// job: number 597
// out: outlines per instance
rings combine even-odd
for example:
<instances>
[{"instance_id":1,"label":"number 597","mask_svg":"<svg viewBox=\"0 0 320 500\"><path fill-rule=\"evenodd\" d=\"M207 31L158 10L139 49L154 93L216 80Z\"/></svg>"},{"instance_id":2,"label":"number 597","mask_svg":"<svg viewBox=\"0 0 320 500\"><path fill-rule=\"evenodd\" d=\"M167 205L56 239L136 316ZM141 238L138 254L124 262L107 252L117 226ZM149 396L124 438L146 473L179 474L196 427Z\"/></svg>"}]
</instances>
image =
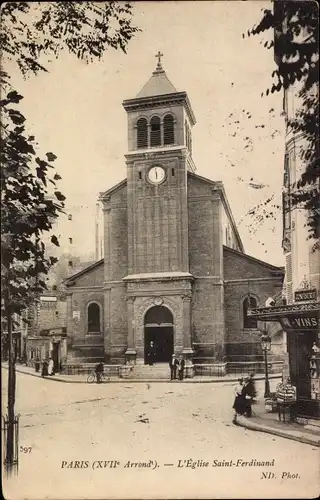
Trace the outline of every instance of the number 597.
<instances>
[{"instance_id":1,"label":"number 597","mask_svg":"<svg viewBox=\"0 0 320 500\"><path fill-rule=\"evenodd\" d=\"M31 446L27 447L23 446L20 446L20 452L27 454L27 453L31 453L32 448Z\"/></svg>"}]
</instances>

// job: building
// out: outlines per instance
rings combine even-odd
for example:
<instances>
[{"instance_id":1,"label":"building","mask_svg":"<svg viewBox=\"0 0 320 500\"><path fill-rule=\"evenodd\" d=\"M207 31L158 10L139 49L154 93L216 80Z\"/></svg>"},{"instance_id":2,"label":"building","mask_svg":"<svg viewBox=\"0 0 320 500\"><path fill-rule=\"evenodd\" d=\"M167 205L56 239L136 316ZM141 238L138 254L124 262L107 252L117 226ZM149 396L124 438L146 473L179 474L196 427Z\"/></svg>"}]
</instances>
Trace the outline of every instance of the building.
<instances>
[{"instance_id":1,"label":"building","mask_svg":"<svg viewBox=\"0 0 320 500\"><path fill-rule=\"evenodd\" d=\"M36 358L42 361L52 358L54 362L54 366L55 372L60 372L62 365L66 364L67 356L66 319L67 308L66 299L60 297L56 292L48 292L41 295L35 303L29 307L28 312L29 326L26 341L26 360L28 366L34 366Z\"/></svg>"},{"instance_id":2,"label":"building","mask_svg":"<svg viewBox=\"0 0 320 500\"><path fill-rule=\"evenodd\" d=\"M25 359L26 355L27 331L26 312L23 310L21 314L14 313L12 320L12 331L13 351L14 359L17 361L21 361ZM8 360L9 354L9 347L7 325L5 321L3 321L1 332L1 359Z\"/></svg>"},{"instance_id":3,"label":"building","mask_svg":"<svg viewBox=\"0 0 320 500\"><path fill-rule=\"evenodd\" d=\"M283 193L283 236L282 247L285 258L285 276L283 294L284 304L266 308L255 308L249 315L259 320L270 322L280 322L287 338L288 372L292 384L296 387L297 396L296 415L304 417L320 417L320 333L320 252L314 240L308 239L307 224L307 211L296 206L292 205L292 195L305 167L300 156L300 149L305 140L304 135L293 131L289 124L290 120L297 116L301 108L302 103L300 93L303 82L297 82L284 91L283 108L286 124ZM301 32L295 43L305 44L309 42L310 34ZM277 64L282 59L276 42L275 58ZM284 8L282 2L275 2L275 10ZM279 26L279 32L276 33L276 41L281 31Z\"/></svg>"},{"instance_id":4,"label":"building","mask_svg":"<svg viewBox=\"0 0 320 500\"><path fill-rule=\"evenodd\" d=\"M259 370L263 362L257 321L247 317L249 306L264 304L265 300L282 290L283 269L246 255L222 183L197 176L192 154L192 129L196 121L187 93L177 91L163 69L159 58L157 68L137 96L122 102L128 117L128 150L126 156L127 178L115 186L100 194L104 214L104 258L66 280L68 309L67 313L68 363L93 362L101 359L110 364L144 365L147 361L150 342L154 342L156 350L156 362L168 363L173 351L186 357L187 374L191 377L195 370L202 373L223 374L230 370ZM272 328L275 335L279 333L279 325Z\"/></svg>"}]
</instances>

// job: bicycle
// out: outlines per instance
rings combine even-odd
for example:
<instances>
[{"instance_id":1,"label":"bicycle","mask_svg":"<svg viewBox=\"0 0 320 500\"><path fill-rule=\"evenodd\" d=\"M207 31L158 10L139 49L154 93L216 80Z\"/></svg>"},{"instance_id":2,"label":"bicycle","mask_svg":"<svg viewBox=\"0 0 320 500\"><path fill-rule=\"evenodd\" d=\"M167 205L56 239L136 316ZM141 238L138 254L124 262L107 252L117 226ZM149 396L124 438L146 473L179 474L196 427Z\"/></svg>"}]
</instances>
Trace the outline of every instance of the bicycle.
<instances>
[{"instance_id":1,"label":"bicycle","mask_svg":"<svg viewBox=\"0 0 320 500\"><path fill-rule=\"evenodd\" d=\"M97 382L97 375L95 371L94 371L90 373L87 378L87 383L92 383ZM110 380L110 378L109 374L101 373L100 378L100 383L107 382L111 381Z\"/></svg>"}]
</instances>

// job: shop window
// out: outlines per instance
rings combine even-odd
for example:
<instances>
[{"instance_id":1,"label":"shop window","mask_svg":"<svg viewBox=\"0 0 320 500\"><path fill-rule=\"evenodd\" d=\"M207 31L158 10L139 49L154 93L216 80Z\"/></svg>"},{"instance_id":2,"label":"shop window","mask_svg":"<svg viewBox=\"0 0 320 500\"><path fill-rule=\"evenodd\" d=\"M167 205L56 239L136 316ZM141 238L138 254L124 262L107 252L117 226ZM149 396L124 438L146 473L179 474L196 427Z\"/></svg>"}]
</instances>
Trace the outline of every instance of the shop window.
<instances>
[{"instance_id":1,"label":"shop window","mask_svg":"<svg viewBox=\"0 0 320 500\"><path fill-rule=\"evenodd\" d=\"M252 308L256 308L257 306L257 300L253 297L246 297L243 302L243 329L257 329L257 321L254 317L248 316L248 310Z\"/></svg>"}]
</instances>

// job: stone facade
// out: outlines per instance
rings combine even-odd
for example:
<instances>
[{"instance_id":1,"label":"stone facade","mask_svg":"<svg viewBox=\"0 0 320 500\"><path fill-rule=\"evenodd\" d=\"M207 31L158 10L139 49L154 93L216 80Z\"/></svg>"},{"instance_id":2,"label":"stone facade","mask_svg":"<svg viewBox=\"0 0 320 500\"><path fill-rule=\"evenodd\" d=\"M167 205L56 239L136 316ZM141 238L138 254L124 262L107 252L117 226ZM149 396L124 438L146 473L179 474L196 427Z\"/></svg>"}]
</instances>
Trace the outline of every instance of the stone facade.
<instances>
[{"instance_id":1,"label":"stone facade","mask_svg":"<svg viewBox=\"0 0 320 500\"><path fill-rule=\"evenodd\" d=\"M258 338L258 332L242 332L241 304L248 291L248 282L259 303L274 295L282 287L283 271L276 267L246 256L221 182L215 182L197 175L192 157L191 130L196 121L186 93L174 91L162 68L158 68L138 97L123 102L128 115L128 151L126 155L127 179L100 195L104 216L104 259L67 280L68 296L68 333L70 356L74 359L96 360L100 357L109 363L144 364L148 359L147 338L154 339L159 351L159 359L168 361L172 353L183 354L186 360L188 374L192 375L194 366L209 366L212 374L216 370L226 372L229 352L228 343L237 342L251 343ZM100 326L94 333L90 332L90 306L97 303L96 311L100 310L98 321ZM167 116L173 124L173 130L166 130ZM165 310L170 311L165 320L161 318ZM141 120L145 124L139 131Z\"/></svg>"}]
</instances>

